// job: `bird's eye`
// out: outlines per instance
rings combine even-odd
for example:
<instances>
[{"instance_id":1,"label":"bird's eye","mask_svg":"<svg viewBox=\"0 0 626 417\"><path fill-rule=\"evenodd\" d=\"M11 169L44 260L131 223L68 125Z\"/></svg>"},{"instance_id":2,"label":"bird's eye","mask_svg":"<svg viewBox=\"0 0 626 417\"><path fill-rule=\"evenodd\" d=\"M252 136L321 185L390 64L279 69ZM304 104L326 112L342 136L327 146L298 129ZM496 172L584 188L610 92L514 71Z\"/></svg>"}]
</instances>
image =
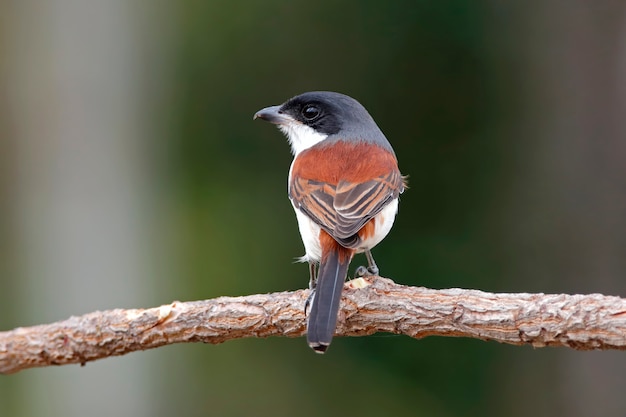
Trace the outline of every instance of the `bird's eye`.
<instances>
[{"instance_id":1,"label":"bird's eye","mask_svg":"<svg viewBox=\"0 0 626 417\"><path fill-rule=\"evenodd\" d=\"M303 117L308 120L312 120L316 118L320 115L321 111L320 110L317 106L313 105L308 105L303 108L302 112L301 112Z\"/></svg>"}]
</instances>

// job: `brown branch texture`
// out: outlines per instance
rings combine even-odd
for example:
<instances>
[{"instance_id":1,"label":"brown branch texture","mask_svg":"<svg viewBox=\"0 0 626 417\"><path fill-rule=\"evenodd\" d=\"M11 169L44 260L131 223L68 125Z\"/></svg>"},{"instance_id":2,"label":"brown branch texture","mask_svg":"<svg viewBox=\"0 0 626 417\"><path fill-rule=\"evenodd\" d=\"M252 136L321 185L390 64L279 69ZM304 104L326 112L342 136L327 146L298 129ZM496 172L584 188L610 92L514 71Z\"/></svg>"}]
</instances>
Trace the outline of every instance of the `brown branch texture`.
<instances>
[{"instance_id":1,"label":"brown branch texture","mask_svg":"<svg viewBox=\"0 0 626 417\"><path fill-rule=\"evenodd\" d=\"M406 335L417 339L429 336L449 336L474 338L517 345L548 346L563 346L581 350L604 349L626 349L626 299L598 294L585 295L545 294L498 294L462 289L435 290L399 285L388 279L377 277L369 277L350 281L345 285L336 336L363 336L381 332ZM199 342L215 344L238 338L279 336L298 337L306 332L304 305L310 290L237 297L222 297L203 301L177 302L150 309L118 309L92 313L53 323L0 332L0 373L8 374L29 368L53 365L76 364L174 343Z\"/></svg>"}]
</instances>

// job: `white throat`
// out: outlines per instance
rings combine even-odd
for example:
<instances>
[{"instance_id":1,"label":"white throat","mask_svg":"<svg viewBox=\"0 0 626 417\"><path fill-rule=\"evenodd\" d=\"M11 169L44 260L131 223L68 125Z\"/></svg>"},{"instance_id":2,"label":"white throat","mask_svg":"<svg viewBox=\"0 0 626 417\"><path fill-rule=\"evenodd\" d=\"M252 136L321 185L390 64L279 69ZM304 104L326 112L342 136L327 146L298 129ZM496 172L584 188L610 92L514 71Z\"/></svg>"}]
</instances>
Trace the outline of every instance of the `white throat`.
<instances>
[{"instance_id":1,"label":"white throat","mask_svg":"<svg viewBox=\"0 0 626 417\"><path fill-rule=\"evenodd\" d=\"M303 124L294 121L292 122L278 125L279 129L286 135L291 146L292 152L296 157L301 152L313 146L327 138L329 135L318 133L312 128Z\"/></svg>"}]
</instances>

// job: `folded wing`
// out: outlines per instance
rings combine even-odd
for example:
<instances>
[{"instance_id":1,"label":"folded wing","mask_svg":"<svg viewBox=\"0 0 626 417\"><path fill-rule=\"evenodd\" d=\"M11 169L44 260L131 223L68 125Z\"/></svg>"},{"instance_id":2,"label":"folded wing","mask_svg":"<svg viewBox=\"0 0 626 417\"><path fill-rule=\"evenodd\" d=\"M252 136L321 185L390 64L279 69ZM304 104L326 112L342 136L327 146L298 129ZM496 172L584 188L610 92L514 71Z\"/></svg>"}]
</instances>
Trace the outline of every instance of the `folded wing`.
<instances>
[{"instance_id":1,"label":"folded wing","mask_svg":"<svg viewBox=\"0 0 626 417\"><path fill-rule=\"evenodd\" d=\"M292 174L289 189L289 195L295 206L303 212L345 247L355 248L361 243L357 232L371 219L377 215L386 205L404 191L404 180L399 171L394 156L386 167L359 168L359 174L355 175L355 170L348 171L347 167L363 165L363 160L351 162L349 156L344 160L329 166L324 170L324 178L308 178L306 170L300 169L295 165ZM391 159L370 157L371 162L388 161ZM379 174L369 179L366 172L373 172ZM387 152L382 149L377 152ZM362 158L364 155L355 155Z\"/></svg>"}]
</instances>

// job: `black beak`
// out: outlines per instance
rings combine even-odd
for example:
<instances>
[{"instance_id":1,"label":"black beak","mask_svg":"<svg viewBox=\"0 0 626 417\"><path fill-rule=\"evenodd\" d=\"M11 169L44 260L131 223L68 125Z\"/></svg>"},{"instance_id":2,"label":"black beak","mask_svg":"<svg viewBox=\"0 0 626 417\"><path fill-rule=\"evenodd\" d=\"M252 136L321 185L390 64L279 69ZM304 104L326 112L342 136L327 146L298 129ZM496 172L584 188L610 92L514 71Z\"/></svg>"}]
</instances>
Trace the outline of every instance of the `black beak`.
<instances>
[{"instance_id":1,"label":"black beak","mask_svg":"<svg viewBox=\"0 0 626 417\"><path fill-rule=\"evenodd\" d=\"M259 118L268 122L275 124L285 124L293 119L280 111L281 106L271 106L260 110L253 115L253 120Z\"/></svg>"}]
</instances>

